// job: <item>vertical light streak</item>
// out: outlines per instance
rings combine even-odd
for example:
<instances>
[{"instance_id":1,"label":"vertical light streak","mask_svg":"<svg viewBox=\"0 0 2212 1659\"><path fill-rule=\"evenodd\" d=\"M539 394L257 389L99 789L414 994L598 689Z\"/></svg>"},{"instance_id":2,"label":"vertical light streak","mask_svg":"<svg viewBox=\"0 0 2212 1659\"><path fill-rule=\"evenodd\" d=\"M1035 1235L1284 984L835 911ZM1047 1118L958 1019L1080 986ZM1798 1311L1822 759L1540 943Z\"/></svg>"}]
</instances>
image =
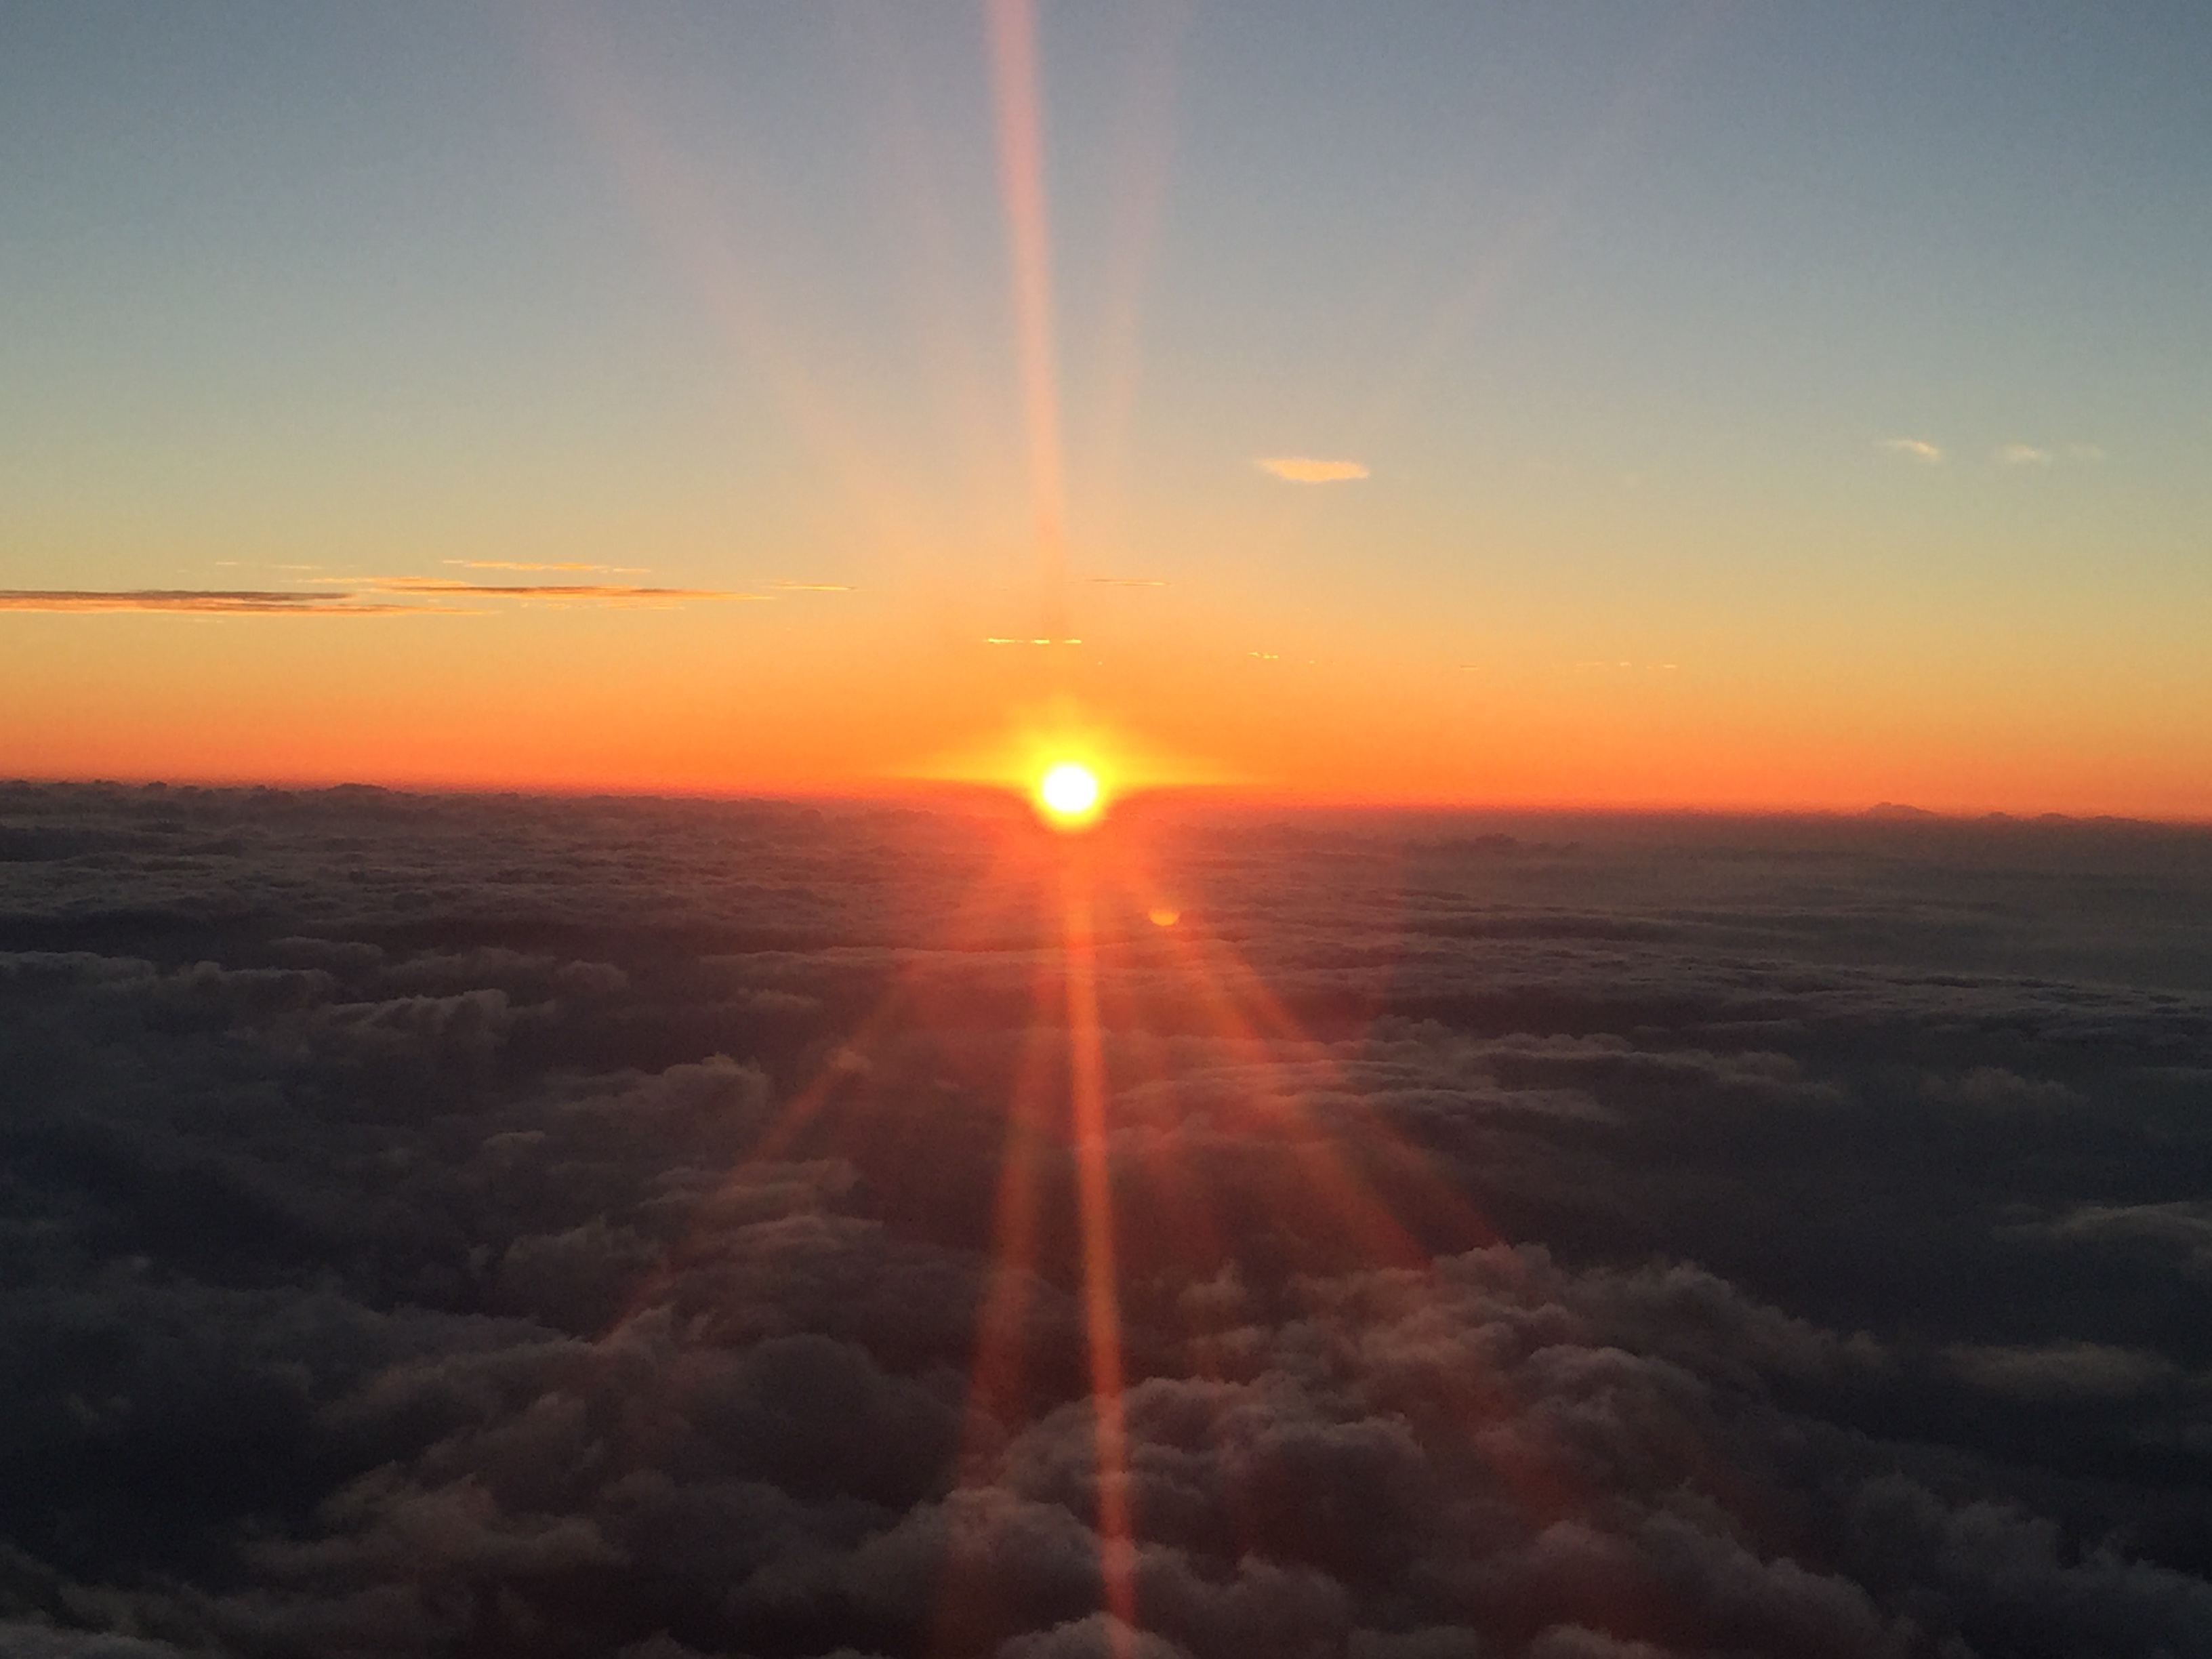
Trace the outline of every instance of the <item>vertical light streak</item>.
<instances>
[{"instance_id":1,"label":"vertical light streak","mask_svg":"<svg viewBox=\"0 0 2212 1659\"><path fill-rule=\"evenodd\" d=\"M1135 10L1138 65L1131 83L1119 143L1124 155L1106 257L1105 306L1098 324L1097 357L1100 387L1095 413L1098 452L1096 465L1110 535L1119 533L1127 510L1126 482L1128 429L1135 406L1141 367L1140 335L1142 301L1157 255L1176 141L1175 118L1178 52L1194 10L1188 0L1154 0Z\"/></svg>"},{"instance_id":2,"label":"vertical light streak","mask_svg":"<svg viewBox=\"0 0 2212 1659\"><path fill-rule=\"evenodd\" d=\"M1040 1111L1049 1091L1043 987L1038 986L1033 1010L1033 1023L1016 1078L1008 1116L995 1212L994 1257L989 1288L977 1318L976 1348L970 1380L971 1412L1001 1424L1017 1424L1024 1407L1023 1327L1038 1264L1038 1186L1042 1131ZM975 1467L963 1470L981 1481L993 1472ZM968 1463L976 1462L972 1436Z\"/></svg>"},{"instance_id":3,"label":"vertical light streak","mask_svg":"<svg viewBox=\"0 0 2212 1659\"><path fill-rule=\"evenodd\" d=\"M1105 1114L1105 1083L1097 983L1096 941L1089 870L1083 859L1070 858L1064 877L1064 934L1073 1121L1083 1252L1084 1298L1094 1413L1102 1577L1116 1658L1129 1650L1128 1633L1135 1630L1134 1545L1128 1501L1121 1345Z\"/></svg>"},{"instance_id":4,"label":"vertical light streak","mask_svg":"<svg viewBox=\"0 0 2212 1659\"><path fill-rule=\"evenodd\" d=\"M1032 525L1043 596L1042 636L1059 639L1067 635L1065 539L1065 474L1054 339L1052 276L1045 183L1040 82L1034 0L988 0L1003 201L1007 223L1024 422L1029 454Z\"/></svg>"},{"instance_id":5,"label":"vertical light streak","mask_svg":"<svg viewBox=\"0 0 2212 1659\"><path fill-rule=\"evenodd\" d=\"M922 366L937 387L934 419L943 425L939 436L957 454L965 485L969 539L975 539L1024 489L1021 458L1010 455L1000 430L999 387L982 370L990 356L973 326L987 313L975 305L975 286L963 262L967 252L948 197L951 163L944 152L944 125L923 106L915 84L914 28L934 23L927 14L902 9L862 8L841 10L865 83L861 95L880 108L879 149L884 212L908 256L910 283L904 289Z\"/></svg>"}]
</instances>

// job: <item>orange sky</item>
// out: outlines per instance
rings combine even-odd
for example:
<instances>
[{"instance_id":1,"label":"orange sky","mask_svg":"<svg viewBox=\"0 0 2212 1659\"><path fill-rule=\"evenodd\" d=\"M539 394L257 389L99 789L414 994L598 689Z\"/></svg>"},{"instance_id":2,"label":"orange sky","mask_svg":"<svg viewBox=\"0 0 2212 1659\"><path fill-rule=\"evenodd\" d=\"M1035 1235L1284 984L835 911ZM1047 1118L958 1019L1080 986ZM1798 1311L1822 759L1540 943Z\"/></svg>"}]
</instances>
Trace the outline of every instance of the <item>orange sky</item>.
<instances>
[{"instance_id":1,"label":"orange sky","mask_svg":"<svg viewBox=\"0 0 2212 1659\"><path fill-rule=\"evenodd\" d=\"M2162 744L2087 698L2030 711L1972 702L1970 687L1923 680L1878 705L1800 675L1784 702L1774 682L1635 662L1440 668L1368 647L1318 661L1281 653L1237 658L1169 641L1092 655L1090 647L991 647L960 635L916 644L896 612L873 621L816 615L785 631L761 607L410 617L0 617L0 771L22 775L682 792L872 791L943 775L1015 780L1060 750L1103 760L1119 787L1212 782L1273 797L1494 804L1856 809L1887 799L1935 808L2212 816L2212 794L2187 743ZM1949 704L1936 717L1913 694Z\"/></svg>"}]
</instances>

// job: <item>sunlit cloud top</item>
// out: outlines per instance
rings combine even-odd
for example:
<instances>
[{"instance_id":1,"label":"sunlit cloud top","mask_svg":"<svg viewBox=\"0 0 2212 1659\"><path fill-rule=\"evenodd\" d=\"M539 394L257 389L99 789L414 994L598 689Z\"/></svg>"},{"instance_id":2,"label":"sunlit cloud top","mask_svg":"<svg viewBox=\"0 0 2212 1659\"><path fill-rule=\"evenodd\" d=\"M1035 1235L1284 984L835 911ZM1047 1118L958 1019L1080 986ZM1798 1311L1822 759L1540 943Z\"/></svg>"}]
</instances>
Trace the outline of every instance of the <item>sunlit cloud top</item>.
<instances>
[{"instance_id":1,"label":"sunlit cloud top","mask_svg":"<svg viewBox=\"0 0 2212 1659\"><path fill-rule=\"evenodd\" d=\"M1370 467L1358 460L1295 456L1259 457L1255 463L1260 469L1285 481L1304 483L1320 483L1364 480L1371 476Z\"/></svg>"}]
</instances>

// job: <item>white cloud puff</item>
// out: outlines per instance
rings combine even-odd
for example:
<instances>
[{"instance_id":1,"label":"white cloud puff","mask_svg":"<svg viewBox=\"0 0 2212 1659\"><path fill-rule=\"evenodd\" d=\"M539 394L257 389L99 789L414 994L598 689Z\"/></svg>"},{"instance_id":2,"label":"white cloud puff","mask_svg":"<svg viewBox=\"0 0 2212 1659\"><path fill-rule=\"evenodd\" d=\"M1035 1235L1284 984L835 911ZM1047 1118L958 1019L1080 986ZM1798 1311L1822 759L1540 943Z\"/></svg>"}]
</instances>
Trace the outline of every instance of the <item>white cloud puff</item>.
<instances>
[{"instance_id":1,"label":"white cloud puff","mask_svg":"<svg viewBox=\"0 0 2212 1659\"><path fill-rule=\"evenodd\" d=\"M1946 457L1941 447L1927 440L1911 437L1893 437L1880 441L1879 447L1886 452L1923 465L1939 465Z\"/></svg>"}]
</instances>

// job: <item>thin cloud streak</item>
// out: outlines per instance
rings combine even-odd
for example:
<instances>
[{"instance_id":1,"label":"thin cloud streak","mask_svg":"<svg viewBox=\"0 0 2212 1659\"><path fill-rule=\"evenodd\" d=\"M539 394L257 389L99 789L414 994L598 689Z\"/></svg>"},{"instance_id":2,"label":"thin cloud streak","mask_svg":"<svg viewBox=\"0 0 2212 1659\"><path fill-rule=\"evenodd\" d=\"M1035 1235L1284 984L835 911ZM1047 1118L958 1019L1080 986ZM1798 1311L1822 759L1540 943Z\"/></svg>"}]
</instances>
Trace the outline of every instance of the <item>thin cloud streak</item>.
<instances>
[{"instance_id":1,"label":"thin cloud streak","mask_svg":"<svg viewBox=\"0 0 2212 1659\"><path fill-rule=\"evenodd\" d=\"M647 567L617 567L586 562L544 562L449 559L442 562L451 567L471 569L521 572L557 572L604 574L647 574Z\"/></svg>"},{"instance_id":2,"label":"thin cloud streak","mask_svg":"<svg viewBox=\"0 0 2212 1659\"><path fill-rule=\"evenodd\" d=\"M1257 457L1254 464L1261 470L1279 478L1295 483L1316 483L1363 480L1371 477L1370 468L1357 460L1296 456Z\"/></svg>"},{"instance_id":3,"label":"thin cloud streak","mask_svg":"<svg viewBox=\"0 0 2212 1659\"><path fill-rule=\"evenodd\" d=\"M417 605L364 602L352 592L318 594L265 591L155 590L0 590L0 611L52 613L161 612L203 615L313 616L472 615Z\"/></svg>"},{"instance_id":4,"label":"thin cloud streak","mask_svg":"<svg viewBox=\"0 0 2212 1659\"><path fill-rule=\"evenodd\" d=\"M459 609L441 602L449 599L522 599L619 606L662 605L693 600L735 601L767 599L766 594L702 589L603 584L494 585L428 577L319 578L324 584L346 591L319 592L274 590L144 589L134 590L0 590L0 611L52 613L146 612L204 615L314 616L490 615L483 608Z\"/></svg>"},{"instance_id":5,"label":"thin cloud streak","mask_svg":"<svg viewBox=\"0 0 2212 1659\"><path fill-rule=\"evenodd\" d=\"M767 599L767 594L734 591L607 584L480 584L440 577L376 576L325 580L343 580L374 594L434 597L453 596L589 600L610 603L659 602L690 599L744 601Z\"/></svg>"},{"instance_id":6,"label":"thin cloud streak","mask_svg":"<svg viewBox=\"0 0 2212 1659\"><path fill-rule=\"evenodd\" d=\"M465 583L439 579L399 579L376 585L372 591L393 594L456 595L599 600L615 603L687 599L712 600L757 600L768 598L763 594L719 590L603 584L574 584L494 585Z\"/></svg>"}]
</instances>

